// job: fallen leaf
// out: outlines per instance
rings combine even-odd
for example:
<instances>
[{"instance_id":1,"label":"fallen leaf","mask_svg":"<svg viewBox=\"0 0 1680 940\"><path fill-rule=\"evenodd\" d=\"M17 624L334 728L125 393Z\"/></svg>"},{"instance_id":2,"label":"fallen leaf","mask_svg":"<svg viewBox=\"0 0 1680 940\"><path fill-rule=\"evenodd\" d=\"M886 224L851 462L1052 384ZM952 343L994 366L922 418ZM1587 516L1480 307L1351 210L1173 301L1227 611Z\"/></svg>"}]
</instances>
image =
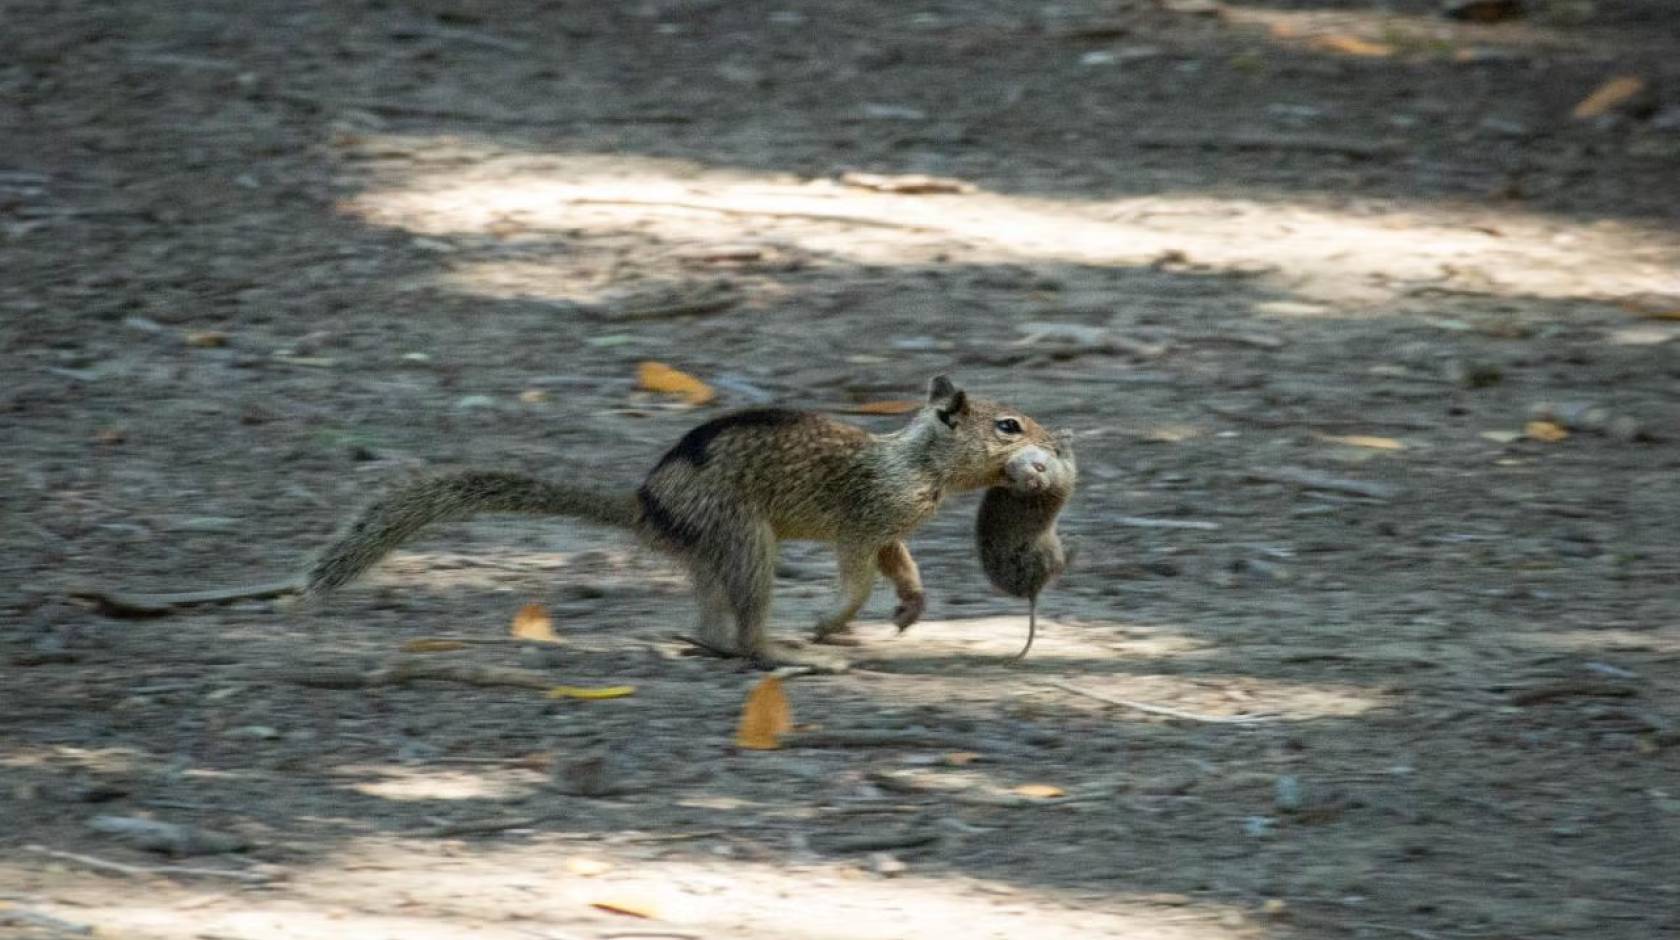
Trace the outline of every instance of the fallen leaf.
<instances>
[{"instance_id":1,"label":"fallen leaf","mask_svg":"<svg viewBox=\"0 0 1680 940\"><path fill-rule=\"evenodd\" d=\"M858 172L845 172L840 175L839 180L844 185L880 192L898 194L967 194L977 191L975 186L964 181L921 174L886 175Z\"/></svg>"},{"instance_id":2,"label":"fallen leaf","mask_svg":"<svg viewBox=\"0 0 1680 940\"><path fill-rule=\"evenodd\" d=\"M1059 797L1065 795L1065 791L1061 788L1046 784L1024 784L1012 788L1012 792L1018 795L1031 798L1044 799Z\"/></svg>"},{"instance_id":3,"label":"fallen leaf","mask_svg":"<svg viewBox=\"0 0 1680 940\"><path fill-rule=\"evenodd\" d=\"M1524 436L1522 432L1503 430L1480 431L1479 437L1501 444L1508 444L1519 440Z\"/></svg>"},{"instance_id":4,"label":"fallen leaf","mask_svg":"<svg viewBox=\"0 0 1680 940\"><path fill-rule=\"evenodd\" d=\"M946 754L943 761L950 766L964 766L974 762L982 757L979 753L973 752L960 751Z\"/></svg>"},{"instance_id":5,"label":"fallen leaf","mask_svg":"<svg viewBox=\"0 0 1680 940\"><path fill-rule=\"evenodd\" d=\"M185 343L189 346L203 348L214 348L226 346L228 342L228 335L221 331L208 330L189 332L185 337Z\"/></svg>"},{"instance_id":6,"label":"fallen leaf","mask_svg":"<svg viewBox=\"0 0 1680 940\"><path fill-rule=\"evenodd\" d=\"M652 900L643 898L608 898L590 902L592 907L605 911L646 919L657 919L659 915L658 907Z\"/></svg>"},{"instance_id":7,"label":"fallen leaf","mask_svg":"<svg viewBox=\"0 0 1680 940\"><path fill-rule=\"evenodd\" d=\"M522 403L531 404L536 404L545 402L549 400L550 396L546 390L538 388L530 388L520 392L519 399Z\"/></svg>"},{"instance_id":8,"label":"fallen leaf","mask_svg":"<svg viewBox=\"0 0 1680 940\"><path fill-rule=\"evenodd\" d=\"M1588 119L1601 116L1638 95L1646 89L1646 82L1637 76L1619 76L1605 82L1575 106L1571 115L1576 119Z\"/></svg>"},{"instance_id":9,"label":"fallen leaf","mask_svg":"<svg viewBox=\"0 0 1680 940\"><path fill-rule=\"evenodd\" d=\"M1524 429L1524 436L1532 440L1549 443L1561 441L1569 437L1569 432L1562 426L1554 422L1541 420L1527 422Z\"/></svg>"},{"instance_id":10,"label":"fallen leaf","mask_svg":"<svg viewBox=\"0 0 1680 940\"><path fill-rule=\"evenodd\" d=\"M1328 442L1370 449L1396 451L1405 449L1405 445L1399 441L1391 438L1367 435L1321 435L1321 439Z\"/></svg>"},{"instance_id":11,"label":"fallen leaf","mask_svg":"<svg viewBox=\"0 0 1680 940\"><path fill-rule=\"evenodd\" d=\"M840 406L834 410L844 413L875 415L895 415L913 412L921 408L921 403L913 400L880 400Z\"/></svg>"},{"instance_id":12,"label":"fallen leaf","mask_svg":"<svg viewBox=\"0 0 1680 940\"><path fill-rule=\"evenodd\" d=\"M611 863L597 859L585 857L570 857L562 865L568 873L582 877L593 877L611 871L614 867Z\"/></svg>"},{"instance_id":13,"label":"fallen leaf","mask_svg":"<svg viewBox=\"0 0 1680 940\"><path fill-rule=\"evenodd\" d=\"M714 399L716 393L710 386L689 374L655 361L644 361L637 365L637 385L644 390L681 396L691 405L702 405Z\"/></svg>"},{"instance_id":14,"label":"fallen leaf","mask_svg":"<svg viewBox=\"0 0 1680 940\"><path fill-rule=\"evenodd\" d=\"M779 678L772 676L762 680L749 695L744 706L736 739L736 746L747 749L775 749L779 747L779 737L793 729L791 709Z\"/></svg>"},{"instance_id":15,"label":"fallen leaf","mask_svg":"<svg viewBox=\"0 0 1680 940\"><path fill-rule=\"evenodd\" d=\"M559 639L553 630L552 621L548 612L542 605L533 602L525 605L517 612L512 624L511 633L514 637L558 644Z\"/></svg>"},{"instance_id":16,"label":"fallen leaf","mask_svg":"<svg viewBox=\"0 0 1680 940\"><path fill-rule=\"evenodd\" d=\"M618 698L632 695L636 689L632 686L584 687L573 686L554 686L546 694L549 699L567 699L596 700Z\"/></svg>"},{"instance_id":17,"label":"fallen leaf","mask_svg":"<svg viewBox=\"0 0 1680 940\"><path fill-rule=\"evenodd\" d=\"M1392 55L1395 50L1393 46L1383 43L1372 42L1355 36L1342 34L1335 34L1316 37L1310 44L1313 48L1359 57L1386 57Z\"/></svg>"},{"instance_id":18,"label":"fallen leaf","mask_svg":"<svg viewBox=\"0 0 1680 940\"><path fill-rule=\"evenodd\" d=\"M724 245L677 253L678 258L685 261L693 261L707 263L735 263L760 261L764 259L766 252L762 247L749 245L730 246Z\"/></svg>"},{"instance_id":19,"label":"fallen leaf","mask_svg":"<svg viewBox=\"0 0 1680 940\"><path fill-rule=\"evenodd\" d=\"M468 644L455 640L428 638L423 638L405 642L400 648L402 652L415 653L446 652L464 649Z\"/></svg>"}]
</instances>

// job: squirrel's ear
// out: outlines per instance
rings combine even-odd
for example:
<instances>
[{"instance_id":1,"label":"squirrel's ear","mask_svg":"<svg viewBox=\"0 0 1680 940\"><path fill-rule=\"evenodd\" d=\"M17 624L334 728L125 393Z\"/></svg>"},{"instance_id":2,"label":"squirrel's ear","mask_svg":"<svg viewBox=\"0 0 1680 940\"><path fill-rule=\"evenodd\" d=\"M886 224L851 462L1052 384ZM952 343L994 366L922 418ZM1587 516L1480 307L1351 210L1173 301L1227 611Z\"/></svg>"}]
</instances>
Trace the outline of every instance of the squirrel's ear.
<instances>
[{"instance_id":1,"label":"squirrel's ear","mask_svg":"<svg viewBox=\"0 0 1680 940\"><path fill-rule=\"evenodd\" d=\"M940 421L949 427L954 428L963 412L967 409L966 392L957 389L944 403L936 406L935 412Z\"/></svg>"},{"instance_id":2,"label":"squirrel's ear","mask_svg":"<svg viewBox=\"0 0 1680 940\"><path fill-rule=\"evenodd\" d=\"M948 375L941 374L934 377L929 384L929 403L940 404L958 393L958 389L950 379Z\"/></svg>"}]
</instances>

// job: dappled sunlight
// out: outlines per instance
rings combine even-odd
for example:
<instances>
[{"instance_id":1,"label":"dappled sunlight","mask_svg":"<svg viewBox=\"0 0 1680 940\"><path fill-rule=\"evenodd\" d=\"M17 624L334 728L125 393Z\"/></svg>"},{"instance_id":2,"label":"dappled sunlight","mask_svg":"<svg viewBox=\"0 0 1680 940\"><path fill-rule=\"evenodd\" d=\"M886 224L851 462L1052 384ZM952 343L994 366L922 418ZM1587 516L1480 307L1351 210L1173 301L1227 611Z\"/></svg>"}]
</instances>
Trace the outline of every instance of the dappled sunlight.
<instances>
[{"instance_id":1,"label":"dappled sunlight","mask_svg":"<svg viewBox=\"0 0 1680 940\"><path fill-rule=\"evenodd\" d=\"M1392 703L1378 690L1357 684L1331 681L1297 682L1265 678L1230 671L1229 658L1241 652L1181 630L1100 622L1061 623L1041 616L1037 640L1029 656L1019 664L1010 659L1025 639L1025 617L1017 616L924 620L912 628L912 642L891 642L884 629L878 637L871 631L860 657L873 669L921 677L938 687L928 698L946 703L971 696L994 699L1004 688L993 681L976 690L963 689L961 681L975 667L1008 681L1010 694L1036 711L1101 710L1108 707L1099 698L1118 699L1219 717L1262 716L1275 720L1301 721L1355 717ZM1078 685L1098 698L1079 697L1057 687L1034 683L1039 676L1076 675ZM899 695L914 700L913 692Z\"/></svg>"},{"instance_id":2,"label":"dappled sunlight","mask_svg":"<svg viewBox=\"0 0 1680 940\"><path fill-rule=\"evenodd\" d=\"M615 287L611 265L565 257L575 242L632 234L664 245L675 262L690 248L748 243L794 249L810 255L866 265L1051 262L1117 266L1165 265L1188 274L1239 274L1276 293L1330 305L1325 310L1260 308L1255 314L1296 316L1357 311L1394 313L1396 304L1442 292L1500 297L1579 298L1680 290L1680 279L1666 263L1680 247L1680 239L1655 227L1579 223L1517 209L1447 207L1415 202L1396 209L1352 203L1333 209L1296 202L1180 193L1113 199L1050 199L998 194L896 195L847 187L833 181L796 182L623 156L611 172L601 171L598 157L551 155L534 171L529 160L502 162L489 151L473 165L412 170L344 201L340 210L367 223L404 229L431 241L446 260L420 284L500 298L593 301ZM639 250L658 255L659 244Z\"/></svg>"},{"instance_id":3,"label":"dappled sunlight","mask_svg":"<svg viewBox=\"0 0 1680 940\"><path fill-rule=\"evenodd\" d=\"M361 776L368 779L339 784L362 795L397 801L508 800L530 795L534 789L530 782L507 779L503 773L493 776L486 772L433 767L402 767L387 765L349 765L336 768L335 776Z\"/></svg>"},{"instance_id":4,"label":"dappled sunlight","mask_svg":"<svg viewBox=\"0 0 1680 940\"><path fill-rule=\"evenodd\" d=\"M1608 628L1577 629L1569 630L1553 628L1531 631L1512 631L1509 635L1511 639L1537 648L1594 657L1601 657L1626 652L1635 652L1672 658L1680 655L1680 625L1666 624L1650 630Z\"/></svg>"},{"instance_id":5,"label":"dappled sunlight","mask_svg":"<svg viewBox=\"0 0 1680 940\"><path fill-rule=\"evenodd\" d=\"M1538 49L1578 48L1587 45L1578 35L1560 26L1518 18L1504 23L1484 24L1458 22L1435 15L1401 13L1385 9L1277 9L1261 6L1228 4L1220 7L1223 21L1252 29L1289 49L1326 54L1376 58L1428 56L1446 57L1458 61L1473 61L1479 48Z\"/></svg>"},{"instance_id":6,"label":"dappled sunlight","mask_svg":"<svg viewBox=\"0 0 1680 940\"><path fill-rule=\"evenodd\" d=\"M904 937L1069 940L1098 936L1192 940L1256 936L1237 907L1175 899L1170 906L1132 897L1123 883L1100 895L1021 889L974 879L908 871L890 879L843 860L803 853L792 863L769 864L723 858L694 860L628 832L609 836L579 856L538 836L530 845L463 846L460 842L363 840L294 874L284 899L251 892L236 894L160 886L139 894L126 883L73 872L19 873L19 884L33 892L50 883L55 902L35 910L110 935L177 940L209 936L234 936L247 940L366 940L604 936L702 936L812 940L899 940ZM597 904L637 911L647 917L606 912Z\"/></svg>"}]
</instances>

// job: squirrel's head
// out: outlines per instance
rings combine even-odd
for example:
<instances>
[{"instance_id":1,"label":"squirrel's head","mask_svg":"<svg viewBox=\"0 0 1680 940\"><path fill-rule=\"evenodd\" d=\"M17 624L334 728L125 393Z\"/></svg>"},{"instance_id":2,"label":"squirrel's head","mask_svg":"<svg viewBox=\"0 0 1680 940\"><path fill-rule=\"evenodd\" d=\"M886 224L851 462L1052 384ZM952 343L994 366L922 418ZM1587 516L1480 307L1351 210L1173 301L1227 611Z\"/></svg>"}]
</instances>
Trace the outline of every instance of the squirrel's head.
<instances>
[{"instance_id":1,"label":"squirrel's head","mask_svg":"<svg viewBox=\"0 0 1680 940\"><path fill-rule=\"evenodd\" d=\"M1041 457L1056 453L1057 444L1053 436L1029 416L1007 404L971 397L943 374L930 381L928 402L917 418L939 442L940 463L951 468L950 486L959 491L1006 485L1029 490L1044 485L1030 482L1055 469Z\"/></svg>"}]
</instances>

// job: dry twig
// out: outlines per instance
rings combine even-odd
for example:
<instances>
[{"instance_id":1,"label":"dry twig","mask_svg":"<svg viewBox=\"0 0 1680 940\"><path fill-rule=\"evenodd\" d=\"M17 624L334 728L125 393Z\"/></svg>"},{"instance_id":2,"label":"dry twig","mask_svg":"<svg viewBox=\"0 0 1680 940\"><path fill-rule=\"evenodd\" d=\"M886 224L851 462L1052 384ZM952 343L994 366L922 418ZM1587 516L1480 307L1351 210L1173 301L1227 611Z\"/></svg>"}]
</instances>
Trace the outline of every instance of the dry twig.
<instances>
[{"instance_id":1,"label":"dry twig","mask_svg":"<svg viewBox=\"0 0 1680 940\"><path fill-rule=\"evenodd\" d=\"M1271 469L1256 469L1246 472L1245 478L1252 481L1292 484L1306 488L1330 492L1336 492L1382 500L1392 499L1399 494L1399 489L1388 484L1335 477L1314 471L1297 468L1284 467Z\"/></svg>"},{"instance_id":2,"label":"dry twig","mask_svg":"<svg viewBox=\"0 0 1680 940\"><path fill-rule=\"evenodd\" d=\"M692 211L703 211L735 216L761 217L835 223L855 226L924 232L942 232L939 228L913 223L906 223L841 213L826 213L778 210L680 201L624 198L579 197L565 201L575 205L619 206L678 209Z\"/></svg>"},{"instance_id":3,"label":"dry twig","mask_svg":"<svg viewBox=\"0 0 1680 940\"><path fill-rule=\"evenodd\" d=\"M886 729L855 729L794 732L780 736L779 742L783 748L905 747L930 748L954 751L969 751L983 753L1006 753L1020 750L1014 743L1000 739L967 737L930 731Z\"/></svg>"},{"instance_id":4,"label":"dry twig","mask_svg":"<svg viewBox=\"0 0 1680 940\"><path fill-rule=\"evenodd\" d=\"M388 666L364 672L359 670L324 668L287 668L265 674L270 678L311 687L344 689L406 684L415 681L448 681L483 687L506 686L542 690L552 689L556 684L553 680L536 672L512 668L445 663L423 660L401 659Z\"/></svg>"},{"instance_id":5,"label":"dry twig","mask_svg":"<svg viewBox=\"0 0 1680 940\"><path fill-rule=\"evenodd\" d=\"M181 608L249 599L266 599L298 592L304 586L300 578L179 593L131 593L92 586L71 590L69 596L94 602L105 615L117 617L150 617L171 614Z\"/></svg>"},{"instance_id":6,"label":"dry twig","mask_svg":"<svg viewBox=\"0 0 1680 940\"><path fill-rule=\"evenodd\" d=\"M202 877L230 879L252 884L262 884L275 880L275 876L263 873L180 866L142 866L113 862L91 856L51 849L35 844L25 846L24 850L76 863L95 869L133 877L156 875L171 877Z\"/></svg>"}]
</instances>

